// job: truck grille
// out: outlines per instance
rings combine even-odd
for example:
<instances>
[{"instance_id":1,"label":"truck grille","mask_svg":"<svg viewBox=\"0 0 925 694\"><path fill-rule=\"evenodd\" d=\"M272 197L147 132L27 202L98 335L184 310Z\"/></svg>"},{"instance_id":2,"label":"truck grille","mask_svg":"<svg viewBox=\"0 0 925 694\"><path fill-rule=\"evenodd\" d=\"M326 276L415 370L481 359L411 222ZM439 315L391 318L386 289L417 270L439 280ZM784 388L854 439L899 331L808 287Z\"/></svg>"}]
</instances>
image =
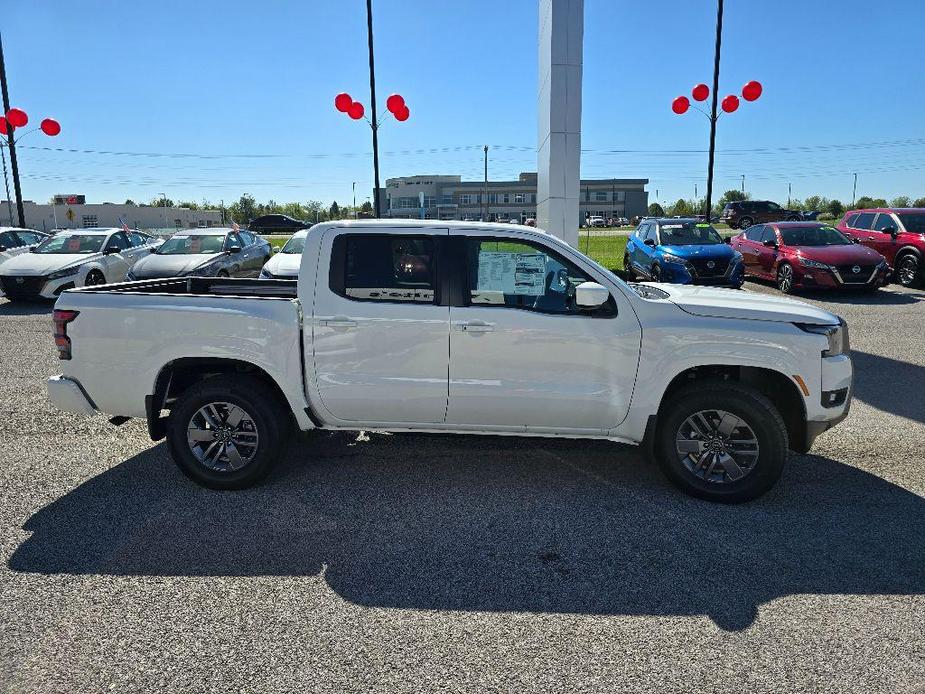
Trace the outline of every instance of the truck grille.
<instances>
[{"instance_id":1,"label":"truck grille","mask_svg":"<svg viewBox=\"0 0 925 694\"><path fill-rule=\"evenodd\" d=\"M6 295L16 298L33 298L39 295L47 281L47 277L43 276L4 276L0 278L3 291Z\"/></svg>"},{"instance_id":2,"label":"truck grille","mask_svg":"<svg viewBox=\"0 0 925 694\"><path fill-rule=\"evenodd\" d=\"M689 261L696 273L696 276L700 278L712 278L721 277L725 275L728 265L728 260L712 259L693 259ZM708 267L712 263L714 267Z\"/></svg>"},{"instance_id":3,"label":"truck grille","mask_svg":"<svg viewBox=\"0 0 925 694\"><path fill-rule=\"evenodd\" d=\"M837 268L842 280L845 284L864 284L869 280L875 268L875 265L839 265Z\"/></svg>"}]
</instances>

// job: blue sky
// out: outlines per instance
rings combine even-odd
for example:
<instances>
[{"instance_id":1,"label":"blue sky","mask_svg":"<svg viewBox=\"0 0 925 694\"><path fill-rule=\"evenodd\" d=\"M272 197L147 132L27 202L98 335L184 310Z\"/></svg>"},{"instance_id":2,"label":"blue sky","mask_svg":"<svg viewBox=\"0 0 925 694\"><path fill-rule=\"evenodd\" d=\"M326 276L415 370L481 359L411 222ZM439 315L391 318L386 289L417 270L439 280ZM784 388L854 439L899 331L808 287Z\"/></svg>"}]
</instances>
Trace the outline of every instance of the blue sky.
<instances>
[{"instance_id":1,"label":"blue sky","mask_svg":"<svg viewBox=\"0 0 925 694\"><path fill-rule=\"evenodd\" d=\"M90 201L149 200L164 191L170 198L229 202L247 191L259 199L350 201L353 180L361 203L372 188L370 128L333 110L333 95L346 90L369 107L364 0L138 1L7 2L2 29L12 104L24 108L35 123L48 114L60 119L64 132L53 140L37 132L23 140L20 155L25 199L44 200L55 193L84 192ZM859 174L858 195L925 197L925 2L897 0L888 3L726 0L720 96L740 91L746 80L759 79L766 88L761 99L719 119L717 190L744 185L756 197L786 201L788 181L799 199L815 193L850 201L853 171ZM387 122L380 130L381 177L442 173L481 178L482 144L491 144L490 178L510 178L536 168L537 1L374 0L379 98L397 90L405 96L412 115L406 123ZM585 0L583 177L649 177L650 198L669 202L705 189L708 121L697 112L674 116L669 102L700 81L711 83L715 2L711 0ZM56 153L42 146L91 151Z\"/></svg>"}]
</instances>

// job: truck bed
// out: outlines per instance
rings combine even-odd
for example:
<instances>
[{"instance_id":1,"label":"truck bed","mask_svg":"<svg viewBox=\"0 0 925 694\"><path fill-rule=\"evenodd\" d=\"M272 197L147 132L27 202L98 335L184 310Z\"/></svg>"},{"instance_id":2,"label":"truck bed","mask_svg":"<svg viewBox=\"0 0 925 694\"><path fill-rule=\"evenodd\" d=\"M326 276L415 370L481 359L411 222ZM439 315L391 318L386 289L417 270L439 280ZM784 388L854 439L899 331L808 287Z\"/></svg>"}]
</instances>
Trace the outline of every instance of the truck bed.
<instances>
[{"instance_id":1,"label":"truck bed","mask_svg":"<svg viewBox=\"0 0 925 694\"><path fill-rule=\"evenodd\" d=\"M297 297L297 280L262 280L246 278L186 277L145 280L107 285L103 287L88 287L76 291L89 293L112 292L135 294L148 294L189 295L206 296L210 295L240 297L254 297L291 299Z\"/></svg>"}]
</instances>

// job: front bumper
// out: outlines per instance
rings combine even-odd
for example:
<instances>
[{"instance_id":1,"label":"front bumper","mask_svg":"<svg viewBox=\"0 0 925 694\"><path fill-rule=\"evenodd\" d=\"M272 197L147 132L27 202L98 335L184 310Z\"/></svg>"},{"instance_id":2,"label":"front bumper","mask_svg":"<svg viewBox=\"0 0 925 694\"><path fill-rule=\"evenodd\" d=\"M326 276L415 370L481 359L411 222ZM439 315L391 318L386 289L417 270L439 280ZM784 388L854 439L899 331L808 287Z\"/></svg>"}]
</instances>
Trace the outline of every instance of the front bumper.
<instances>
[{"instance_id":1,"label":"front bumper","mask_svg":"<svg viewBox=\"0 0 925 694\"><path fill-rule=\"evenodd\" d=\"M872 272L866 273L861 277L853 277L834 270L818 268L810 268L802 266L795 268L795 276L796 286L807 289L813 289L860 288L881 287L889 284L889 268L877 266Z\"/></svg>"},{"instance_id":2,"label":"front bumper","mask_svg":"<svg viewBox=\"0 0 925 694\"><path fill-rule=\"evenodd\" d=\"M94 415L97 411L95 406L78 381L61 375L49 377L47 383L49 399L54 406L63 411L83 415Z\"/></svg>"},{"instance_id":3,"label":"front bumper","mask_svg":"<svg viewBox=\"0 0 925 694\"><path fill-rule=\"evenodd\" d=\"M15 276L5 275L0 277L0 287L5 295L13 299L34 300L46 299L54 300L64 291L75 287L78 275L72 275L67 277L51 280L46 276Z\"/></svg>"},{"instance_id":4,"label":"front bumper","mask_svg":"<svg viewBox=\"0 0 925 694\"><path fill-rule=\"evenodd\" d=\"M729 262L725 272L719 275L707 276L700 274L693 266L666 262L660 264L661 274L660 281L677 284L689 284L707 286L731 288L741 288L745 281L744 263Z\"/></svg>"},{"instance_id":5,"label":"front bumper","mask_svg":"<svg viewBox=\"0 0 925 694\"><path fill-rule=\"evenodd\" d=\"M815 439L821 434L844 420L848 415L853 395L853 364L848 354L829 357L823 357L821 367L820 392L812 392L806 399L807 418L805 452L811 448ZM846 390L848 394L836 406L827 406L825 394Z\"/></svg>"}]
</instances>

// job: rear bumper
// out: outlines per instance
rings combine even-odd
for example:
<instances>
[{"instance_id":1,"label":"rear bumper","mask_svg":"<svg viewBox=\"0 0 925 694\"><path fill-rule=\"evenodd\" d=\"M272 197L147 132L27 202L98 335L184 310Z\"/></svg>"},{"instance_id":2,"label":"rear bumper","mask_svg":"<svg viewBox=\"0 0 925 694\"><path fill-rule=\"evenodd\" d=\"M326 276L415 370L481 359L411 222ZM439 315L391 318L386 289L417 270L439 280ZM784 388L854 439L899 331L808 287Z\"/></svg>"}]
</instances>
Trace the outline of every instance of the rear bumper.
<instances>
[{"instance_id":1,"label":"rear bumper","mask_svg":"<svg viewBox=\"0 0 925 694\"><path fill-rule=\"evenodd\" d=\"M47 383L49 399L54 406L63 411L77 414L88 415L96 414L97 409L78 381L59 375L48 379Z\"/></svg>"}]
</instances>

